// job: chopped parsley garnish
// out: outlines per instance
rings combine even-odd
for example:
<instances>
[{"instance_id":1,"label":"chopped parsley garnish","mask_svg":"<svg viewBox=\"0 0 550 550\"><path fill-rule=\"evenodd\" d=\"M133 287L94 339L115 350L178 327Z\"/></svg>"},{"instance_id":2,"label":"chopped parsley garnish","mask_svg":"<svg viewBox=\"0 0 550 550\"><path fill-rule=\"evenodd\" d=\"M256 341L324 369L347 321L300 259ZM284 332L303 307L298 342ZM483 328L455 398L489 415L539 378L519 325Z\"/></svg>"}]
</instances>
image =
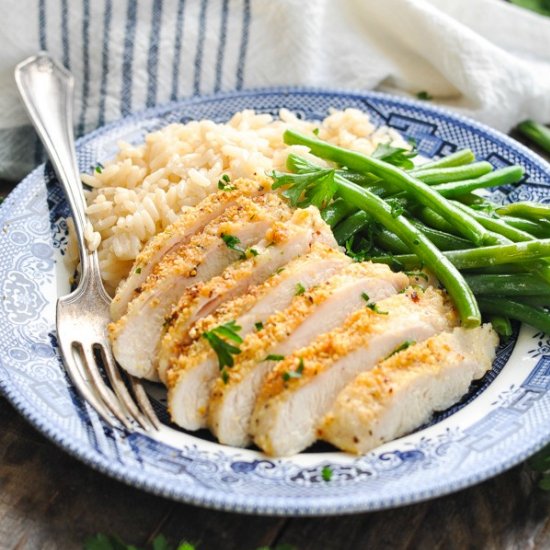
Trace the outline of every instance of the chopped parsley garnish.
<instances>
[{"instance_id":1,"label":"chopped parsley garnish","mask_svg":"<svg viewBox=\"0 0 550 550\"><path fill-rule=\"evenodd\" d=\"M292 371L286 371L282 373L282 377L285 382L287 382L291 379L294 378L296 379L301 378L304 368L304 363L302 357L301 359L300 357L298 366L296 370Z\"/></svg>"},{"instance_id":2,"label":"chopped parsley garnish","mask_svg":"<svg viewBox=\"0 0 550 550\"><path fill-rule=\"evenodd\" d=\"M366 307L370 309L376 313L383 315L387 315L388 313L389 312L384 312L379 310L377 304L373 302L370 301L370 297L367 293L363 292L361 295L362 299L367 303Z\"/></svg>"},{"instance_id":3,"label":"chopped parsley garnish","mask_svg":"<svg viewBox=\"0 0 550 550\"><path fill-rule=\"evenodd\" d=\"M416 340L406 340L394 349L385 359L387 359L398 353L407 349L411 346L416 344Z\"/></svg>"},{"instance_id":4,"label":"chopped parsley garnish","mask_svg":"<svg viewBox=\"0 0 550 550\"><path fill-rule=\"evenodd\" d=\"M265 359L265 361L280 361L284 360L285 356L283 355L273 354L269 354Z\"/></svg>"},{"instance_id":5,"label":"chopped parsley garnish","mask_svg":"<svg viewBox=\"0 0 550 550\"><path fill-rule=\"evenodd\" d=\"M246 258L246 251L239 246L241 242L239 238L233 235L221 233L221 237L228 248L240 253L240 259Z\"/></svg>"},{"instance_id":6,"label":"chopped parsley garnish","mask_svg":"<svg viewBox=\"0 0 550 550\"><path fill-rule=\"evenodd\" d=\"M218 188L219 190L230 191L234 190L237 188L235 186L230 184L230 179L228 175L224 174L218 182Z\"/></svg>"},{"instance_id":7,"label":"chopped parsley garnish","mask_svg":"<svg viewBox=\"0 0 550 550\"><path fill-rule=\"evenodd\" d=\"M330 481L332 478L333 473L332 469L328 466L324 466L322 469L321 473L322 479L326 482Z\"/></svg>"},{"instance_id":8,"label":"chopped parsley garnish","mask_svg":"<svg viewBox=\"0 0 550 550\"><path fill-rule=\"evenodd\" d=\"M229 373L227 369L227 368L223 367L221 371L221 377L224 384L227 384L229 381Z\"/></svg>"},{"instance_id":9,"label":"chopped parsley garnish","mask_svg":"<svg viewBox=\"0 0 550 550\"><path fill-rule=\"evenodd\" d=\"M135 274L141 274L142 270L142 268L141 267L137 267L135 270Z\"/></svg>"},{"instance_id":10,"label":"chopped parsley garnish","mask_svg":"<svg viewBox=\"0 0 550 550\"><path fill-rule=\"evenodd\" d=\"M422 90L417 93L416 96L418 99L428 101L433 99L433 98L429 92Z\"/></svg>"},{"instance_id":11,"label":"chopped parsley garnish","mask_svg":"<svg viewBox=\"0 0 550 550\"><path fill-rule=\"evenodd\" d=\"M256 249L252 248L248 248L246 251L246 255L249 256L258 256L259 252Z\"/></svg>"},{"instance_id":12,"label":"chopped parsley garnish","mask_svg":"<svg viewBox=\"0 0 550 550\"><path fill-rule=\"evenodd\" d=\"M262 330L264 326L262 322L256 322L254 326L255 326L256 331L258 331Z\"/></svg>"},{"instance_id":13,"label":"chopped parsley garnish","mask_svg":"<svg viewBox=\"0 0 550 550\"><path fill-rule=\"evenodd\" d=\"M426 281L430 280L429 279L427 274L421 271L404 271L404 274L408 276L408 277L421 278L425 280Z\"/></svg>"},{"instance_id":14,"label":"chopped parsley garnish","mask_svg":"<svg viewBox=\"0 0 550 550\"><path fill-rule=\"evenodd\" d=\"M302 295L304 294L306 290L302 283L298 282L296 285L295 290L295 295L298 296Z\"/></svg>"},{"instance_id":15,"label":"chopped parsley garnish","mask_svg":"<svg viewBox=\"0 0 550 550\"><path fill-rule=\"evenodd\" d=\"M354 251L353 248L355 238L355 234L353 236L346 240L345 245L346 250L346 254L356 262L360 262L365 261L365 259L369 257L369 252L364 250L358 251Z\"/></svg>"},{"instance_id":16,"label":"chopped parsley garnish","mask_svg":"<svg viewBox=\"0 0 550 550\"><path fill-rule=\"evenodd\" d=\"M383 311L379 310L378 306L376 303L372 302L369 303L368 302L366 307L370 309L374 312L380 315L388 315L388 312Z\"/></svg>"},{"instance_id":17,"label":"chopped parsley garnish","mask_svg":"<svg viewBox=\"0 0 550 550\"><path fill-rule=\"evenodd\" d=\"M377 145L377 147L371 157L382 160L390 164L406 169L410 169L414 168L414 163L411 159L417 156L418 153L414 147L410 150L403 147L396 147L387 143L382 143Z\"/></svg>"},{"instance_id":18,"label":"chopped parsley garnish","mask_svg":"<svg viewBox=\"0 0 550 550\"><path fill-rule=\"evenodd\" d=\"M319 134L319 128L314 128L313 131L312 131L315 136L318 136Z\"/></svg>"},{"instance_id":19,"label":"chopped parsley garnish","mask_svg":"<svg viewBox=\"0 0 550 550\"><path fill-rule=\"evenodd\" d=\"M292 206L305 207L313 205L323 209L332 199L338 188L334 179L335 173L335 169L319 169L308 173L300 174L292 174L273 171L269 174L274 180L272 189L277 189L281 187L286 187L282 194L290 201Z\"/></svg>"},{"instance_id":20,"label":"chopped parsley garnish","mask_svg":"<svg viewBox=\"0 0 550 550\"><path fill-rule=\"evenodd\" d=\"M390 205L391 209L391 214L393 218L396 218L403 214L405 210L405 202L398 199L391 199L391 198L386 200L386 202Z\"/></svg>"},{"instance_id":21,"label":"chopped parsley garnish","mask_svg":"<svg viewBox=\"0 0 550 550\"><path fill-rule=\"evenodd\" d=\"M275 274L279 274L285 270L285 268L283 267L278 268L275 272Z\"/></svg>"},{"instance_id":22,"label":"chopped parsley garnish","mask_svg":"<svg viewBox=\"0 0 550 550\"><path fill-rule=\"evenodd\" d=\"M104 168L104 166L100 163L98 162L94 169L95 172L99 174L101 174Z\"/></svg>"},{"instance_id":23,"label":"chopped parsley garnish","mask_svg":"<svg viewBox=\"0 0 550 550\"><path fill-rule=\"evenodd\" d=\"M230 341L240 344L243 340L238 333L242 327L238 326L234 320L228 322L203 333L203 336L208 342L217 355L219 367L223 378L223 369L226 367L234 367L234 360L233 356L241 353L240 348L230 343Z\"/></svg>"}]
</instances>

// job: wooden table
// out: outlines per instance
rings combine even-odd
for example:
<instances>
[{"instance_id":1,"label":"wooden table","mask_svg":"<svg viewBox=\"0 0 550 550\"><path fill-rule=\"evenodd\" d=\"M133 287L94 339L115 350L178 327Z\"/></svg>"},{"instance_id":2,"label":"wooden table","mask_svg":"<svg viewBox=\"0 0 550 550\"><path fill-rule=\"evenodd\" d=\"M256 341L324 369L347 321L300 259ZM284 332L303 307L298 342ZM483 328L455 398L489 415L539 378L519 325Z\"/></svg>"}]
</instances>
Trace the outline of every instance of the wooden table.
<instances>
[{"instance_id":1,"label":"wooden table","mask_svg":"<svg viewBox=\"0 0 550 550\"><path fill-rule=\"evenodd\" d=\"M294 545L297 550L397 549L478 548L499 549L550 548L550 495L537 489L535 478L526 465L522 465L482 484L445 497L393 510L348 516L301 519L258 517L213 511L177 503L139 491L94 471L56 447L26 423L4 398L0 399L0 549L62 549L81 548L84 541L95 533L115 534L128 543L144 546L161 532L174 543L182 539L197 543L199 550L250 550L284 543ZM0 193L5 194L12 187L8 184L0 184Z\"/></svg>"}]
</instances>

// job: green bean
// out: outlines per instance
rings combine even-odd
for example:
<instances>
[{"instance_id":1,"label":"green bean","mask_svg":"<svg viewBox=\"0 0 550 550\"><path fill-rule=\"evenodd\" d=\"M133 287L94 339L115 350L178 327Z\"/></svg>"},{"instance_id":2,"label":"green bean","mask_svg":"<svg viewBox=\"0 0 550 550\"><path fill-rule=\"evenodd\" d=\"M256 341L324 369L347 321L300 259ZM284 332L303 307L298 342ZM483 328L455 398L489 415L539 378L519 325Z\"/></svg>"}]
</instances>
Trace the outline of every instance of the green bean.
<instances>
[{"instance_id":1,"label":"green bean","mask_svg":"<svg viewBox=\"0 0 550 550\"><path fill-rule=\"evenodd\" d=\"M392 232L385 228L383 228L374 234L374 239L376 244L386 250L394 254L406 254L409 250L408 248L399 237Z\"/></svg>"},{"instance_id":2,"label":"green bean","mask_svg":"<svg viewBox=\"0 0 550 550\"><path fill-rule=\"evenodd\" d=\"M517 166L512 166L498 170L475 179L467 180L451 183L445 183L438 185L434 185L433 189L437 190L444 198L456 198L477 189L497 186L515 183L520 180L524 173L524 168Z\"/></svg>"},{"instance_id":3,"label":"green bean","mask_svg":"<svg viewBox=\"0 0 550 550\"><path fill-rule=\"evenodd\" d=\"M488 162L483 161L463 166L440 168L442 167L418 169L414 171L414 177L430 185L473 179L487 174L493 170L493 166Z\"/></svg>"},{"instance_id":4,"label":"green bean","mask_svg":"<svg viewBox=\"0 0 550 550\"><path fill-rule=\"evenodd\" d=\"M525 264L519 263L505 263L492 266L488 266L466 269L463 270L465 276L470 275L492 275L515 274L527 275L532 274L533 268L529 263Z\"/></svg>"},{"instance_id":5,"label":"green bean","mask_svg":"<svg viewBox=\"0 0 550 550\"><path fill-rule=\"evenodd\" d=\"M550 223L545 220L534 221L510 216L501 216L501 219L511 226L528 233L538 238L546 238L550 237Z\"/></svg>"},{"instance_id":6,"label":"green bean","mask_svg":"<svg viewBox=\"0 0 550 550\"><path fill-rule=\"evenodd\" d=\"M391 206L379 197L336 174L335 181L338 187L338 194L342 199L363 209L376 221L398 236L409 249L415 251L426 265L446 288L453 300L456 306L464 326L469 327L479 325L481 317L473 294L465 283L462 276L431 242L402 215L396 216ZM308 161L309 172L320 168Z\"/></svg>"},{"instance_id":7,"label":"green bean","mask_svg":"<svg viewBox=\"0 0 550 550\"><path fill-rule=\"evenodd\" d=\"M485 207L490 209L490 211L493 211L495 206L498 206L493 203L488 201L486 197L480 196L474 193L470 193L464 195L460 197L460 201L468 206L475 205L479 207Z\"/></svg>"},{"instance_id":8,"label":"green bean","mask_svg":"<svg viewBox=\"0 0 550 550\"><path fill-rule=\"evenodd\" d=\"M550 335L550 314L542 310L512 300L496 297L485 297L479 299L479 306L484 313L503 316L518 320L546 333Z\"/></svg>"},{"instance_id":9,"label":"green bean","mask_svg":"<svg viewBox=\"0 0 550 550\"><path fill-rule=\"evenodd\" d=\"M452 225L444 218L431 209L426 207L419 208L415 212L423 222L432 227L439 230L456 235L458 233L455 227ZM494 236L494 244L505 244L511 241L511 239L509 239L497 231L489 231L490 234ZM469 211L469 210L464 213L473 216L480 225L483 225L477 211ZM457 209L464 210L466 207L460 203L456 202ZM498 225L496 224L492 224L492 230ZM483 221L485 223L484 218Z\"/></svg>"},{"instance_id":10,"label":"green bean","mask_svg":"<svg viewBox=\"0 0 550 550\"><path fill-rule=\"evenodd\" d=\"M480 314L473 294L465 282L461 274L424 235L402 216L394 216L392 209L387 203L367 190L363 189L339 176L335 176L335 180L338 186L340 196L368 212L374 219L398 236L410 250L414 250L425 264L445 287L453 300L465 327L474 327L480 324Z\"/></svg>"},{"instance_id":11,"label":"green bean","mask_svg":"<svg viewBox=\"0 0 550 550\"><path fill-rule=\"evenodd\" d=\"M454 166L460 166L471 163L475 161L475 154L469 149L464 149L448 155L436 160L429 161L420 165L409 172L414 175L416 171L435 168L442 168Z\"/></svg>"},{"instance_id":12,"label":"green bean","mask_svg":"<svg viewBox=\"0 0 550 550\"><path fill-rule=\"evenodd\" d=\"M357 211L357 208L340 198L339 197L321 211L321 216L326 223L332 227L334 227L349 215Z\"/></svg>"},{"instance_id":13,"label":"green bean","mask_svg":"<svg viewBox=\"0 0 550 550\"><path fill-rule=\"evenodd\" d=\"M538 309L545 308L550 308L550 298L543 296L539 296L535 297L531 296L525 296L523 297L517 297L515 300L523 304L531 306Z\"/></svg>"},{"instance_id":14,"label":"green bean","mask_svg":"<svg viewBox=\"0 0 550 550\"><path fill-rule=\"evenodd\" d=\"M477 221L487 229L499 234L514 242L518 242L531 240L535 239L532 235L509 225L500 219L491 217L481 211L473 210L458 202L453 203L461 210L470 215Z\"/></svg>"},{"instance_id":15,"label":"green bean","mask_svg":"<svg viewBox=\"0 0 550 550\"><path fill-rule=\"evenodd\" d=\"M372 219L364 210L359 210L338 224L333 231L335 238L339 245L344 245L346 241L356 233L366 227Z\"/></svg>"},{"instance_id":16,"label":"green bean","mask_svg":"<svg viewBox=\"0 0 550 550\"><path fill-rule=\"evenodd\" d=\"M543 125L532 120L527 120L518 125L517 129L524 135L540 146L544 150L550 153L550 129Z\"/></svg>"},{"instance_id":17,"label":"green bean","mask_svg":"<svg viewBox=\"0 0 550 550\"><path fill-rule=\"evenodd\" d=\"M465 214L427 185L398 168L382 161L332 145L326 142L300 134L288 129L284 134L284 140L287 145L298 144L308 146L313 154L345 166L352 170L360 172L371 172L389 183L400 187L404 190L413 193L417 201L432 208L445 218L456 227L457 231L477 245L493 244L497 241L494 235L490 233L472 218Z\"/></svg>"},{"instance_id":18,"label":"green bean","mask_svg":"<svg viewBox=\"0 0 550 550\"><path fill-rule=\"evenodd\" d=\"M473 269L510 263L531 262L550 256L550 239L541 239L541 240L483 247L472 249L450 251L446 251L442 253L457 269ZM418 265L423 261L414 254L393 257L391 258L387 257L375 258L371 260L390 264L392 260L397 261L402 264L408 269ZM538 261L534 265L541 266Z\"/></svg>"},{"instance_id":19,"label":"green bean","mask_svg":"<svg viewBox=\"0 0 550 550\"><path fill-rule=\"evenodd\" d=\"M496 212L500 215L510 215L524 218L537 220L542 218L547 220L550 219L550 206L531 202L515 202L502 206L496 207Z\"/></svg>"},{"instance_id":20,"label":"green bean","mask_svg":"<svg viewBox=\"0 0 550 550\"><path fill-rule=\"evenodd\" d=\"M423 170L416 170L408 172L421 181L431 186L461 182L472 182L478 179L471 179L491 175L492 165L487 162L480 162L465 166L427 169ZM380 183L381 179L370 173L362 174L346 170L338 170L337 173L349 180L362 186L369 186L372 193L388 195L400 192L400 188L394 185L390 186L385 182L384 186L374 184ZM507 178L501 178L504 182L488 183L490 182L475 187L470 184L473 190L481 187L489 187L506 183L513 183L513 181L507 182ZM298 172L294 167L288 167L293 171ZM517 169L520 167L512 167L511 168Z\"/></svg>"},{"instance_id":21,"label":"green bean","mask_svg":"<svg viewBox=\"0 0 550 550\"><path fill-rule=\"evenodd\" d=\"M409 219L410 223L424 234L440 250L453 250L471 248L471 243L461 238L429 227L414 219ZM385 248L394 254L405 254L410 251L407 247L396 235L385 229L377 230L374 236L376 243Z\"/></svg>"},{"instance_id":22,"label":"green bean","mask_svg":"<svg viewBox=\"0 0 550 550\"><path fill-rule=\"evenodd\" d=\"M497 315L489 315L489 321L492 325L494 330L506 341L513 333L512 326L508 317L505 317Z\"/></svg>"},{"instance_id":23,"label":"green bean","mask_svg":"<svg viewBox=\"0 0 550 550\"><path fill-rule=\"evenodd\" d=\"M418 229L432 241L438 249L445 251L446 250L454 250L471 248L471 243L465 239L427 226L419 221L414 219L409 219L412 225Z\"/></svg>"},{"instance_id":24,"label":"green bean","mask_svg":"<svg viewBox=\"0 0 550 550\"><path fill-rule=\"evenodd\" d=\"M419 209L415 209L414 212L420 219L424 223L433 228L447 233L456 234L457 232L454 226L452 225L443 217L430 208L426 207L420 207Z\"/></svg>"},{"instance_id":25,"label":"green bean","mask_svg":"<svg viewBox=\"0 0 550 550\"><path fill-rule=\"evenodd\" d=\"M509 225L505 222L497 218L493 218L479 211L472 211L467 207L459 203L455 203L461 208L471 213L473 217L485 227L498 233L508 239L514 242L534 241L536 239L529 233L520 230ZM544 261L537 267L532 266L539 276L548 283L550 283L550 264L548 258L544 263ZM546 266L542 265L546 262Z\"/></svg>"},{"instance_id":26,"label":"green bean","mask_svg":"<svg viewBox=\"0 0 550 550\"><path fill-rule=\"evenodd\" d=\"M505 274L483 275L465 275L465 279L474 293L478 295L516 296L545 296L550 297L550 286L535 275L523 273L524 274Z\"/></svg>"}]
</instances>

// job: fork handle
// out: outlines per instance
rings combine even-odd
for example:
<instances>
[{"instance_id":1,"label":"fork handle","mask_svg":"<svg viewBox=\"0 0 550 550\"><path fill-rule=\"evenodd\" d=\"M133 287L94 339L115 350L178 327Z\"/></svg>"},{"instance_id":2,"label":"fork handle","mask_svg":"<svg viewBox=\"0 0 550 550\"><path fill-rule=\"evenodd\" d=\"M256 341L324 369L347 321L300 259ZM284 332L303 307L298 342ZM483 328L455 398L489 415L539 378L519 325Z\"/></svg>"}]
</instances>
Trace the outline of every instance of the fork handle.
<instances>
[{"instance_id":1,"label":"fork handle","mask_svg":"<svg viewBox=\"0 0 550 550\"><path fill-rule=\"evenodd\" d=\"M29 57L15 67L15 78L21 97L33 124L48 154L55 171L67 197L72 212L80 256L82 273L86 273L91 263L91 256L86 245L84 233L88 221L85 211L86 206L75 154L73 127L73 98L74 80L70 72L51 58L46 51Z\"/></svg>"}]
</instances>

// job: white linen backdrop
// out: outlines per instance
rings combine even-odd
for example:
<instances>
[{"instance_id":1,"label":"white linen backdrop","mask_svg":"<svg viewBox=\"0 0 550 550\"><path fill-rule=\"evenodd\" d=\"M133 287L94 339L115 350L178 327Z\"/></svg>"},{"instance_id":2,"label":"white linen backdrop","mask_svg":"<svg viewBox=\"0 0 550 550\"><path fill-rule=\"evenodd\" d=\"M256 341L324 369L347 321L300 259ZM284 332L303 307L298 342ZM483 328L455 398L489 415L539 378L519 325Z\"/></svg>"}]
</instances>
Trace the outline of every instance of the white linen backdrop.
<instances>
[{"instance_id":1,"label":"white linen backdrop","mask_svg":"<svg viewBox=\"0 0 550 550\"><path fill-rule=\"evenodd\" d=\"M433 103L445 105L504 131L527 117L550 123L550 20L500 0L144 0L5 0L0 3L0 179L18 180L44 157L29 125L13 83L14 64L40 50L46 50L71 70L76 79L75 129L79 135L136 110L194 95L239 89L281 85L324 87L364 90L373 89L413 96L424 90L434 97Z\"/></svg>"}]
</instances>

